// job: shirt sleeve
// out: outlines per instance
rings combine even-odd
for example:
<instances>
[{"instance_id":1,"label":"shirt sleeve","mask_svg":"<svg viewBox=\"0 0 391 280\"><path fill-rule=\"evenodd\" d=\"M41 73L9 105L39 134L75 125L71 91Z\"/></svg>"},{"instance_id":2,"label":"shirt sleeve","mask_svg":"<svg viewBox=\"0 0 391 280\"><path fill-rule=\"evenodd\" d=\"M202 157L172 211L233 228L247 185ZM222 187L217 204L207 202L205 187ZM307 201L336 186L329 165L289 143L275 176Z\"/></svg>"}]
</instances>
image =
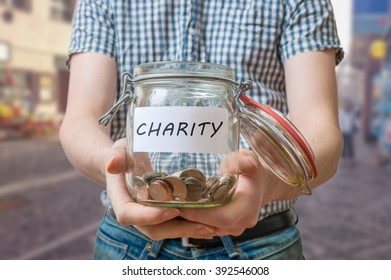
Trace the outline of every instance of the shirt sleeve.
<instances>
[{"instance_id":1,"label":"shirt sleeve","mask_svg":"<svg viewBox=\"0 0 391 280\"><path fill-rule=\"evenodd\" d=\"M337 30L333 8L329 0L286 0L284 27L281 38L279 49L283 64L290 58L298 54L308 51L316 51L330 49L336 49L336 66L340 63L344 56L344 52L341 46Z\"/></svg>"},{"instance_id":2,"label":"shirt sleeve","mask_svg":"<svg viewBox=\"0 0 391 280\"><path fill-rule=\"evenodd\" d=\"M79 0L76 6L73 18L71 38L68 53L69 55L67 64L69 64L72 53L89 52L102 53L116 60L115 33L113 15L110 5L107 0Z\"/></svg>"}]
</instances>

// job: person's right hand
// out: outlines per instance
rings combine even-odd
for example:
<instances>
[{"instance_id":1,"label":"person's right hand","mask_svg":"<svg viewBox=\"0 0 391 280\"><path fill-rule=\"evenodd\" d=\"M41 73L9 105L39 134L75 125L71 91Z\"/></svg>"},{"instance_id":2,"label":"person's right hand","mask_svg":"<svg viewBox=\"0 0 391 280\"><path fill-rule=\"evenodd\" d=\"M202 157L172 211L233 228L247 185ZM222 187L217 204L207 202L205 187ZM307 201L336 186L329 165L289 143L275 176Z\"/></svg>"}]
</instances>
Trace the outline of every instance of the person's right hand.
<instances>
[{"instance_id":1,"label":"person's right hand","mask_svg":"<svg viewBox=\"0 0 391 280\"><path fill-rule=\"evenodd\" d=\"M214 237L214 227L194 222L189 221L179 217L180 212L179 209L147 206L136 203L128 193L125 180L125 172L134 168L134 161L137 160L126 156L126 143L125 139L120 139L114 143L112 147L106 151L107 155L106 160L106 176L107 192L117 219L120 224L124 226L133 226L152 239L157 240L182 237L210 239ZM149 168L146 163L144 168Z\"/></svg>"}]
</instances>

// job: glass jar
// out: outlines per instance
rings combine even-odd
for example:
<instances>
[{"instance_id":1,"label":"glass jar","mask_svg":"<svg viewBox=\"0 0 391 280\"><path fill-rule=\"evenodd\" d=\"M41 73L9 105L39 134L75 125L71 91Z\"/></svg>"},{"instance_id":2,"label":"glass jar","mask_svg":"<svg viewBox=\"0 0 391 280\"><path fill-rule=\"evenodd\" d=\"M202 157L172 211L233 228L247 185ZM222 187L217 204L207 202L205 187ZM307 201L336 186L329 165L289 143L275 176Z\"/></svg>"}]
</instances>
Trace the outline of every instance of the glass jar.
<instances>
[{"instance_id":1,"label":"glass jar","mask_svg":"<svg viewBox=\"0 0 391 280\"><path fill-rule=\"evenodd\" d=\"M237 169L240 132L265 165L269 167L277 176L290 185L301 188L305 194L311 193L307 183L317 175L312 153L304 138L284 116L270 107L256 103L244 94L251 86L251 82L241 83L235 82L233 69L223 65L195 62L158 62L139 65L135 68L132 76L127 73L123 75L122 96L109 112L100 119L101 124L108 124L121 105L127 105L127 120L126 124L127 154L134 163L131 169L125 174L128 191L134 200L145 205L176 207L214 207L223 205L230 201L235 192L238 180Z\"/></svg>"}]
</instances>

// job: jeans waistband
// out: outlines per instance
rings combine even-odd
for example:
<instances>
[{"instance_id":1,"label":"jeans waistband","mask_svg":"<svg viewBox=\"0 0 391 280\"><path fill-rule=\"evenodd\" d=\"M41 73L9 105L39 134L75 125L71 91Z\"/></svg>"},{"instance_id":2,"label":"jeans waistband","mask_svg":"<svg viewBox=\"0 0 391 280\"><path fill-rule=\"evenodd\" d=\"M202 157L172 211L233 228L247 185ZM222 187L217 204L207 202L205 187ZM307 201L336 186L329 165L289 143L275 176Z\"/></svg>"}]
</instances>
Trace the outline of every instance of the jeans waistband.
<instances>
[{"instance_id":1,"label":"jeans waistband","mask_svg":"<svg viewBox=\"0 0 391 280\"><path fill-rule=\"evenodd\" d=\"M292 208L284 212L279 213L268 217L260 221L252 228L246 229L241 235L237 236L230 236L233 241L243 241L258 238L272 234L281 231L297 224L298 222L298 217ZM184 247L200 247L221 246L223 245L222 241L220 237L215 237L212 239L205 239L183 238L177 238L178 241L181 241Z\"/></svg>"},{"instance_id":2,"label":"jeans waistband","mask_svg":"<svg viewBox=\"0 0 391 280\"><path fill-rule=\"evenodd\" d=\"M298 217L293 208L288 210L277 214L275 214L267 217L259 221L253 228L249 228L244 231L241 235L237 236L230 236L233 241L243 241L258 238L272 234L281 231L297 224L298 222ZM216 236L212 239L205 239L183 238L178 238L172 239L181 242L184 247L201 247L222 246L223 244L221 238ZM115 217L114 211L109 207L108 212L109 214Z\"/></svg>"}]
</instances>

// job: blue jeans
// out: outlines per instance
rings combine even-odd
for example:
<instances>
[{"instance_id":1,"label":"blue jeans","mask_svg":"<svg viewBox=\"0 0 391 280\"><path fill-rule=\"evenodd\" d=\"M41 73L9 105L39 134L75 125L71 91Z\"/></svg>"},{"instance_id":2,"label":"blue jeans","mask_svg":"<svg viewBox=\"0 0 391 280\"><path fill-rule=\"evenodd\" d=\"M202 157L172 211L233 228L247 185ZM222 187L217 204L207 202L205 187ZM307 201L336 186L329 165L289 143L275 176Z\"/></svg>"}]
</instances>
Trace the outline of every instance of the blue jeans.
<instances>
[{"instance_id":1,"label":"blue jeans","mask_svg":"<svg viewBox=\"0 0 391 280\"><path fill-rule=\"evenodd\" d=\"M303 259L302 245L300 235L297 228L293 226L271 235L255 239L234 243L229 236L222 238L223 246L203 247L183 247L181 242L175 239L171 240L153 241L132 226L126 227L119 225L116 219L111 214L106 214L99 227L94 252L94 259L147 260L153 259L166 260L211 260L242 259L246 260L265 259Z\"/></svg>"}]
</instances>

